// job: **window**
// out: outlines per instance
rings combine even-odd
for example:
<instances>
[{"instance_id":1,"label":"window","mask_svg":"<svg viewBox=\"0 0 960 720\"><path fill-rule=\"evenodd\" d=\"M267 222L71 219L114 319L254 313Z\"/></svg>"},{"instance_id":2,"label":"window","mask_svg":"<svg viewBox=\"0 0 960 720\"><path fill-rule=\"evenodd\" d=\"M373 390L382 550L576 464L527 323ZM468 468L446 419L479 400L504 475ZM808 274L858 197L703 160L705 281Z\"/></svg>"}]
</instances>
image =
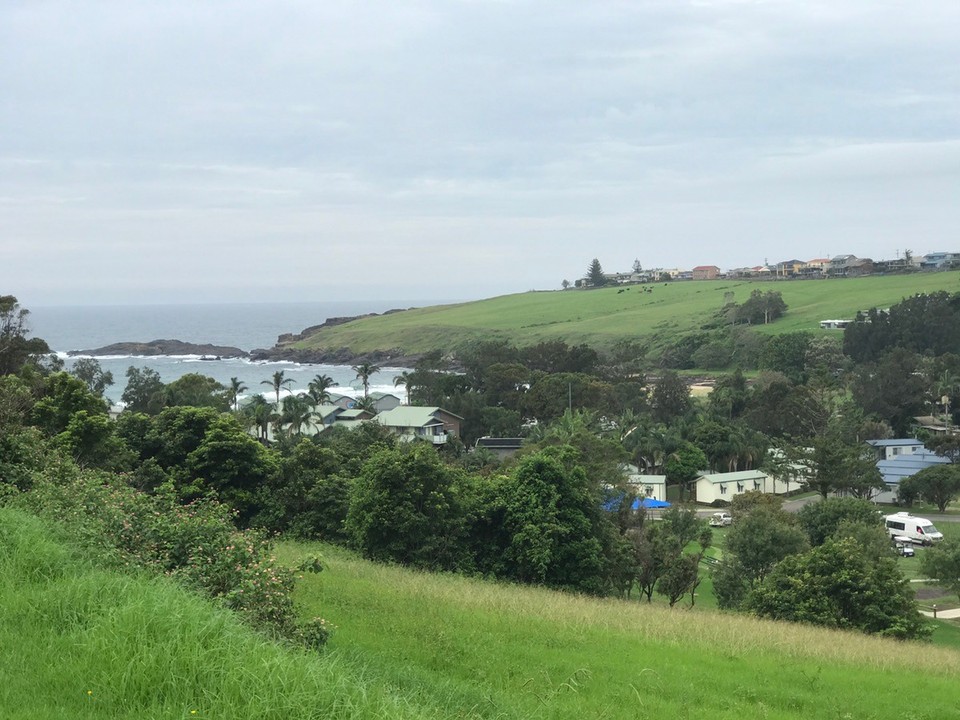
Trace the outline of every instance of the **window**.
<instances>
[{"instance_id":1,"label":"window","mask_svg":"<svg viewBox=\"0 0 960 720\"><path fill-rule=\"evenodd\" d=\"M753 483L754 487L754 490L760 490L760 484L758 481L754 481Z\"/></svg>"},{"instance_id":2,"label":"window","mask_svg":"<svg viewBox=\"0 0 960 720\"><path fill-rule=\"evenodd\" d=\"M901 531L905 530L905 525L903 522L891 521L887 521L886 525L888 529L893 529Z\"/></svg>"},{"instance_id":3,"label":"window","mask_svg":"<svg viewBox=\"0 0 960 720\"><path fill-rule=\"evenodd\" d=\"M720 490L720 494L726 494L727 489L725 484L720 484L719 486Z\"/></svg>"},{"instance_id":4,"label":"window","mask_svg":"<svg viewBox=\"0 0 960 720\"><path fill-rule=\"evenodd\" d=\"M645 493L647 497L652 497L654 493L654 488L651 486L647 485L645 488Z\"/></svg>"},{"instance_id":5,"label":"window","mask_svg":"<svg viewBox=\"0 0 960 720\"><path fill-rule=\"evenodd\" d=\"M743 492L744 490L744 486L743 484L738 482L737 485L737 492Z\"/></svg>"}]
</instances>

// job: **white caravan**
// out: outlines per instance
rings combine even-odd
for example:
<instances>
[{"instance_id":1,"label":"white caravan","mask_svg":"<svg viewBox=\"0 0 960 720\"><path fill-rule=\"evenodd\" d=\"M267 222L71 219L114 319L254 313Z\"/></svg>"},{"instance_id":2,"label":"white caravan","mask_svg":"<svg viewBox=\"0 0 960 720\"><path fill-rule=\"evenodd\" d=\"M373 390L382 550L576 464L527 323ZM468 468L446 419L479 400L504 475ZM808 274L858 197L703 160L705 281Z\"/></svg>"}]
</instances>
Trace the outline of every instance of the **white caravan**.
<instances>
[{"instance_id":1,"label":"white caravan","mask_svg":"<svg viewBox=\"0 0 960 720\"><path fill-rule=\"evenodd\" d=\"M902 512L892 515L885 516L885 525L890 537L905 538L912 542L924 545L931 545L944 539L942 533L938 531L931 521L927 519L913 516L906 512Z\"/></svg>"}]
</instances>

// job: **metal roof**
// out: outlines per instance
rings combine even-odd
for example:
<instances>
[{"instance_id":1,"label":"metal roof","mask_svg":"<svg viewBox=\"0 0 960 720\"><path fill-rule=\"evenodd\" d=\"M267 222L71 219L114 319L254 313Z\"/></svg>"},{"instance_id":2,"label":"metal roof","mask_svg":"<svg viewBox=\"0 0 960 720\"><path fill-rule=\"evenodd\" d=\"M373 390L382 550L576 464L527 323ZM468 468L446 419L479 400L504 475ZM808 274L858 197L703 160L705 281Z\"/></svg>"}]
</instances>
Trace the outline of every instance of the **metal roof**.
<instances>
[{"instance_id":1,"label":"metal roof","mask_svg":"<svg viewBox=\"0 0 960 720\"><path fill-rule=\"evenodd\" d=\"M734 482L759 481L767 479L767 474L760 470L749 470L745 471L722 473L702 473L698 479L705 479L715 484L720 483Z\"/></svg>"},{"instance_id":2,"label":"metal roof","mask_svg":"<svg viewBox=\"0 0 960 720\"><path fill-rule=\"evenodd\" d=\"M874 447L892 447L915 446L923 446L923 442L914 438L898 438L894 439L872 440L867 440L866 443Z\"/></svg>"},{"instance_id":3,"label":"metal roof","mask_svg":"<svg viewBox=\"0 0 960 720\"><path fill-rule=\"evenodd\" d=\"M876 465L882 476L883 481L888 484L897 484L904 478L909 477L926 468L937 465L950 463L949 459L929 451L924 450L912 454L900 455L890 459L877 461Z\"/></svg>"}]
</instances>

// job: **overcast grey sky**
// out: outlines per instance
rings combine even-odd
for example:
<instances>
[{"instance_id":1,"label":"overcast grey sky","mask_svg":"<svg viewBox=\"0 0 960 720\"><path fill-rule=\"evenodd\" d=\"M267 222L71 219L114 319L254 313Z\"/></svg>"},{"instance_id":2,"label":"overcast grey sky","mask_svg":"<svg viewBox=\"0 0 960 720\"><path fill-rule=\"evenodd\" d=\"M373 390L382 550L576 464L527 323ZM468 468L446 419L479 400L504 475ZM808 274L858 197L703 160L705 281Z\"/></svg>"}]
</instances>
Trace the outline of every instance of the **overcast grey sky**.
<instances>
[{"instance_id":1,"label":"overcast grey sky","mask_svg":"<svg viewBox=\"0 0 960 720\"><path fill-rule=\"evenodd\" d=\"M0 0L0 294L13 293L25 304L288 300L469 298L557 286L582 275L595 255L607 271L626 270L637 257L644 266L747 265L844 253L887 259L906 247L917 253L960 249L960 5L956 0L639 0L635 2L533 1L271 2Z\"/></svg>"}]
</instances>

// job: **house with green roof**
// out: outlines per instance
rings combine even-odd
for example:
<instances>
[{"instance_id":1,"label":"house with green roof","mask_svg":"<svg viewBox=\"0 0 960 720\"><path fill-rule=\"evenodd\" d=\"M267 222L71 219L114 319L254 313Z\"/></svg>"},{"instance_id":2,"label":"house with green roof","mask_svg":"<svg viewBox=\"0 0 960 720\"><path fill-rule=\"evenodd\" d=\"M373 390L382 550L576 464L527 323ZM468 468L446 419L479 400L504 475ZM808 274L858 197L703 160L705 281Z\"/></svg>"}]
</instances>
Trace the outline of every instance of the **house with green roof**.
<instances>
[{"instance_id":1,"label":"house with green roof","mask_svg":"<svg viewBox=\"0 0 960 720\"><path fill-rule=\"evenodd\" d=\"M730 501L737 495L750 491L758 491L766 493L781 494L801 489L802 485L802 469L798 465L793 473L779 477L761 470L750 470L721 473L702 473L695 483L695 498L698 503L709 504L717 500Z\"/></svg>"},{"instance_id":2,"label":"house with green roof","mask_svg":"<svg viewBox=\"0 0 960 720\"><path fill-rule=\"evenodd\" d=\"M401 440L408 441L419 439L430 441L435 445L443 445L450 436L459 437L463 418L455 414L438 407L400 406L381 412L372 422L377 422L395 432Z\"/></svg>"}]
</instances>

